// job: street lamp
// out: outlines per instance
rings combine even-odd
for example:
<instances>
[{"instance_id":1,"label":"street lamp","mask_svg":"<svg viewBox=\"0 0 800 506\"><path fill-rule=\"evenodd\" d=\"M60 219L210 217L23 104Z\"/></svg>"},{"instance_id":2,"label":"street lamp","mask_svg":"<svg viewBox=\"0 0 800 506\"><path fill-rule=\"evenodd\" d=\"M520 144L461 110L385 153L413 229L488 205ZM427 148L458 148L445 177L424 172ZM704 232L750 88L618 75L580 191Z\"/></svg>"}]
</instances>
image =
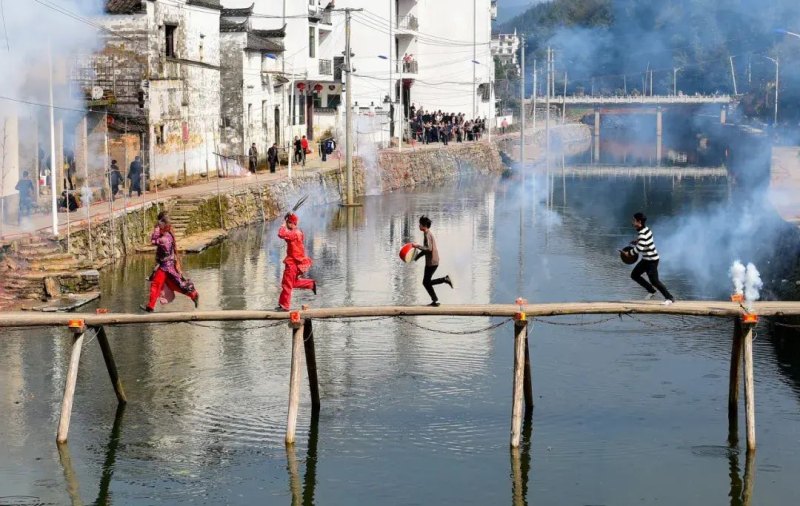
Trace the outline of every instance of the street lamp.
<instances>
[{"instance_id":1,"label":"street lamp","mask_svg":"<svg viewBox=\"0 0 800 506\"><path fill-rule=\"evenodd\" d=\"M673 96L677 96L676 77L678 72L684 68L681 67L677 67L673 68Z\"/></svg>"},{"instance_id":2,"label":"street lamp","mask_svg":"<svg viewBox=\"0 0 800 506\"><path fill-rule=\"evenodd\" d=\"M774 115L773 126L777 126L778 112L779 85L779 59L776 55L776 58L768 57L770 56L761 55L762 57L771 61L776 65L775 82L775 96Z\"/></svg>"}]
</instances>

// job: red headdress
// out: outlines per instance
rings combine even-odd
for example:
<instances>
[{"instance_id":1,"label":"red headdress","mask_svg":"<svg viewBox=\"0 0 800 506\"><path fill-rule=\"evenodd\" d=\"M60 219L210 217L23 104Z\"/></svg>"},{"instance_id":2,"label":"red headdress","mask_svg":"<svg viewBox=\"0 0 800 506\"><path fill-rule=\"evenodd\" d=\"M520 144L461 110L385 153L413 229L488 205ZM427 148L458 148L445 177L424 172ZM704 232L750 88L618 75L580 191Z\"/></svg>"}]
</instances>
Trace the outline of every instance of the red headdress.
<instances>
[{"instance_id":1,"label":"red headdress","mask_svg":"<svg viewBox=\"0 0 800 506\"><path fill-rule=\"evenodd\" d=\"M297 225L299 221L299 219L297 215L293 213L288 213L285 217L286 221L292 224Z\"/></svg>"}]
</instances>

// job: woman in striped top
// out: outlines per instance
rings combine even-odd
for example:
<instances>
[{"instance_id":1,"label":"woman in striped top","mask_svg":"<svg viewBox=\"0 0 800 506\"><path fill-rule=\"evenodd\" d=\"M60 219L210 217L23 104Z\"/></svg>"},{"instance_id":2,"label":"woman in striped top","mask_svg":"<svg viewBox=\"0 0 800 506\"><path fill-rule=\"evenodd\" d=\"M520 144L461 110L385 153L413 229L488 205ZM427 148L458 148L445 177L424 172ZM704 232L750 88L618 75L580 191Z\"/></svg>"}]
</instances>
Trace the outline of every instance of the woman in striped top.
<instances>
[{"instance_id":1,"label":"woman in striped top","mask_svg":"<svg viewBox=\"0 0 800 506\"><path fill-rule=\"evenodd\" d=\"M658 272L659 256L654 241L652 232L646 225L647 218L643 213L639 212L634 214L632 223L638 234L636 239L630 242L640 254L642 258L634 268L631 274L631 278L647 290L646 300L652 299L658 289L665 298L664 304L667 305L674 303L674 298L665 286L659 279ZM643 274L647 274L650 283L643 278Z\"/></svg>"}]
</instances>

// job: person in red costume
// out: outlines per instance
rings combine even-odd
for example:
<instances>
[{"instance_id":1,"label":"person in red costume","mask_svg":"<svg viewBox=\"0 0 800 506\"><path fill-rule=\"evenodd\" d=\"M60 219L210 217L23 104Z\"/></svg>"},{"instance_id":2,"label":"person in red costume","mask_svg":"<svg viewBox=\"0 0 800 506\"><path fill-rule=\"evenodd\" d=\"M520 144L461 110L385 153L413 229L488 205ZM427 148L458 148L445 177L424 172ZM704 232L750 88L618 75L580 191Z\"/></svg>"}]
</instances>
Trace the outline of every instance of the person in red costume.
<instances>
[{"instance_id":1,"label":"person in red costume","mask_svg":"<svg viewBox=\"0 0 800 506\"><path fill-rule=\"evenodd\" d=\"M282 289L279 299L279 304L274 310L279 311L289 311L291 303L292 292L294 288L301 289L310 289L316 296L317 290L316 283L313 279L302 277L312 266L312 260L306 256L303 242L304 238L303 232L298 227L299 217L293 213L288 213L285 217L285 225L279 229L278 237L286 241L287 245L287 254L284 260L285 267L282 282Z\"/></svg>"},{"instance_id":2,"label":"person in red costume","mask_svg":"<svg viewBox=\"0 0 800 506\"><path fill-rule=\"evenodd\" d=\"M139 307L146 312L153 312L157 303L160 299L164 304L170 302L174 299L174 292L179 292L189 297L194 303L196 309L199 302L199 295L193 283L184 276L181 266L176 254L176 243L169 216L165 211L158 214L158 223L151 235L151 243L156 246L156 265L149 279L151 283L149 300L147 304Z\"/></svg>"}]
</instances>

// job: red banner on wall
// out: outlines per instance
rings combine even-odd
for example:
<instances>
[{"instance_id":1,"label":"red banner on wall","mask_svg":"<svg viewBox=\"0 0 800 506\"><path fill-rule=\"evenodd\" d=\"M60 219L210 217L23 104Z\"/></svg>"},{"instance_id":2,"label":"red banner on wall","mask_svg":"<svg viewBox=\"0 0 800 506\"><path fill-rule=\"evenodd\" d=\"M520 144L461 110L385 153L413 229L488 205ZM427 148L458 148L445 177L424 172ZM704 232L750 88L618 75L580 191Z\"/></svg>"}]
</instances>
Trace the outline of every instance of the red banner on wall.
<instances>
[{"instance_id":1,"label":"red banner on wall","mask_svg":"<svg viewBox=\"0 0 800 506\"><path fill-rule=\"evenodd\" d=\"M188 124L186 121L182 122L182 139L184 143L188 143L189 139L189 129Z\"/></svg>"}]
</instances>

